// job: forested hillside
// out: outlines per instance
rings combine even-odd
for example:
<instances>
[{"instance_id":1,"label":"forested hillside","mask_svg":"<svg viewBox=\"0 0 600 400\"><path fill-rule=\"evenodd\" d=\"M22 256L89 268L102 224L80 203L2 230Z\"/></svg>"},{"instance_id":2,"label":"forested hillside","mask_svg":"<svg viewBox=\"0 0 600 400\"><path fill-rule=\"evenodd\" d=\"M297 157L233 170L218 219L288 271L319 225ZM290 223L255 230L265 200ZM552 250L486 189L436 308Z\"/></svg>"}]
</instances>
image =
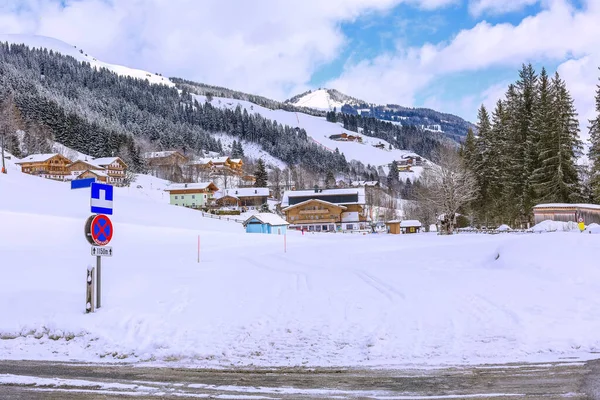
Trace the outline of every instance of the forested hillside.
<instances>
[{"instance_id":1,"label":"forested hillside","mask_svg":"<svg viewBox=\"0 0 600 400\"><path fill-rule=\"evenodd\" d=\"M116 74L106 69L93 68L90 64L48 50L32 49L26 46L2 43L0 47L0 101L14 107L16 124L25 136L18 139L14 133L7 138L9 150L18 156L47 150L47 139L54 140L76 150L96 157L118 155L122 157L137 171L144 170L144 161L140 155L144 151L179 149L190 155L202 155L209 151L223 152L223 145L215 138L214 133L226 133L243 140L259 144L266 151L293 167L298 167L317 174L349 172L349 165L343 154L337 151L330 152L309 140L304 129L283 125L241 108L227 109L212 106L209 102L200 104L191 93L220 94L243 98L266 106L299 109L293 105L276 102L265 98L173 78L176 88ZM365 134L386 139L396 147L414 151L427 157L445 140L441 136L412 127L402 127L372 119L356 120L354 116L349 116L349 126L357 127L359 122ZM365 170L358 174L373 172Z\"/></svg>"}]
</instances>

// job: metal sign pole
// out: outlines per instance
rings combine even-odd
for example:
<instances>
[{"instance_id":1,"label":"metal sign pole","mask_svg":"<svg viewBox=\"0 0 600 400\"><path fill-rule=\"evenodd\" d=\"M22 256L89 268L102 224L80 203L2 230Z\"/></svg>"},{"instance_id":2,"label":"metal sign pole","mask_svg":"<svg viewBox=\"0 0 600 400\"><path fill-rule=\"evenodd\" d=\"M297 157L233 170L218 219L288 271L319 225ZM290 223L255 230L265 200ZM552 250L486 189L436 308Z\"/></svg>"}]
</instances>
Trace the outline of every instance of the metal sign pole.
<instances>
[{"instance_id":1,"label":"metal sign pole","mask_svg":"<svg viewBox=\"0 0 600 400\"><path fill-rule=\"evenodd\" d=\"M97 261L97 265L96 269L97 277L96 281L97 286L96 290L97 298L96 304L96 308L100 308L101 306L101 258L102 257L98 256L96 257Z\"/></svg>"}]
</instances>

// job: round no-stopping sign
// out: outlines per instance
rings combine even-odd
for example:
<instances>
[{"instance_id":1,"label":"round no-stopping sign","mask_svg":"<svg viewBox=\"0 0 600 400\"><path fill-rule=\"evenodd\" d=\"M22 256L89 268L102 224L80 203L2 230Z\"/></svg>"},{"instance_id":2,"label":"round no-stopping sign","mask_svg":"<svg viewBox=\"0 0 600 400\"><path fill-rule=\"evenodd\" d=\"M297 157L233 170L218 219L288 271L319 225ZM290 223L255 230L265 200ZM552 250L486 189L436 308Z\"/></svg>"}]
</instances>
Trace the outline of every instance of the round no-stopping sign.
<instances>
[{"instance_id":1,"label":"round no-stopping sign","mask_svg":"<svg viewBox=\"0 0 600 400\"><path fill-rule=\"evenodd\" d=\"M104 215L95 215L88 218L86 222L85 229L86 238L90 244L100 246L104 246L108 244L111 240L113 235L113 228L112 223L108 216Z\"/></svg>"}]
</instances>

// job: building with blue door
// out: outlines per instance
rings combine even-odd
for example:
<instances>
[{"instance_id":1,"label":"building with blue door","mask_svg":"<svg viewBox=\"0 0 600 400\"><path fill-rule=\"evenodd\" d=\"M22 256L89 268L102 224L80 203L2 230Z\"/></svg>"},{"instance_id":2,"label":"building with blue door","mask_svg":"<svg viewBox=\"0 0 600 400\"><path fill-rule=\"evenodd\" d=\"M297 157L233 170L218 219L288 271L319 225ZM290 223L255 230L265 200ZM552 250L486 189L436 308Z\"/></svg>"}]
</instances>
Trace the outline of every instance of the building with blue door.
<instances>
[{"instance_id":1,"label":"building with blue door","mask_svg":"<svg viewBox=\"0 0 600 400\"><path fill-rule=\"evenodd\" d=\"M259 233L281 235L286 234L288 223L283 219L275 214L269 213L261 213L250 216L243 224L247 233Z\"/></svg>"}]
</instances>

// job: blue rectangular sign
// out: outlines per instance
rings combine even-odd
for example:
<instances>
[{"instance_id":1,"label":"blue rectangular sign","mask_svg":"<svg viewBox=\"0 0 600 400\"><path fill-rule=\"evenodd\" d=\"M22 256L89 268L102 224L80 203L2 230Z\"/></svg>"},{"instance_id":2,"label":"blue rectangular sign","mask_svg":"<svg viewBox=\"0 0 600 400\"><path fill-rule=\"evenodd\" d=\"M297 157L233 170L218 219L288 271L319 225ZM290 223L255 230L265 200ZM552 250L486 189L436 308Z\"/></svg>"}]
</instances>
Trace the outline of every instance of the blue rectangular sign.
<instances>
[{"instance_id":1,"label":"blue rectangular sign","mask_svg":"<svg viewBox=\"0 0 600 400\"><path fill-rule=\"evenodd\" d=\"M91 183L91 213L111 215L113 214L113 186L107 184L97 183Z\"/></svg>"},{"instance_id":2,"label":"blue rectangular sign","mask_svg":"<svg viewBox=\"0 0 600 400\"><path fill-rule=\"evenodd\" d=\"M90 187L93 182L95 182L95 178L87 178L83 179L75 179L71 181L71 189L78 189L83 188Z\"/></svg>"}]
</instances>

